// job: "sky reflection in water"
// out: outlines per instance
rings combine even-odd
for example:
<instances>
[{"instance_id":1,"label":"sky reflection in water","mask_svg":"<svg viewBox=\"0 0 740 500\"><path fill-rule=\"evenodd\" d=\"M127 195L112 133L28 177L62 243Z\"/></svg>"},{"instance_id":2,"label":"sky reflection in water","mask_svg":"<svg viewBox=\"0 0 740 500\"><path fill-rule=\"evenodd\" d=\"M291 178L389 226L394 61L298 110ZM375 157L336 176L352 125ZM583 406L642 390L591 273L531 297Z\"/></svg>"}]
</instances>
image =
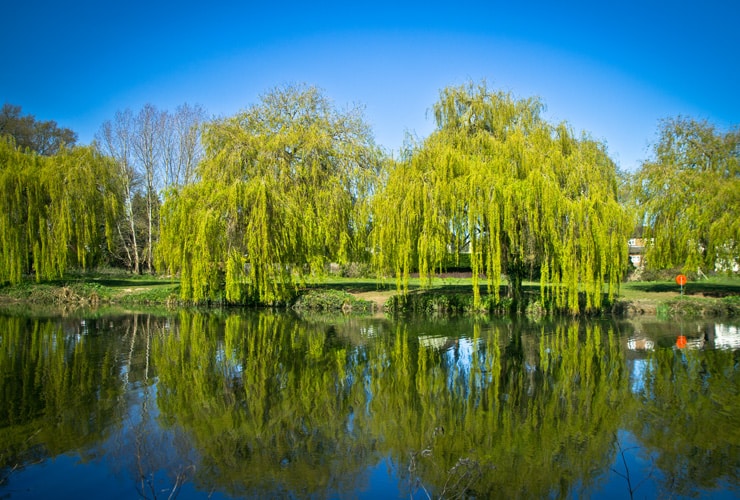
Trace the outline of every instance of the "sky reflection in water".
<instances>
[{"instance_id":1,"label":"sky reflection in water","mask_svg":"<svg viewBox=\"0 0 740 500\"><path fill-rule=\"evenodd\" d=\"M737 324L594 321L538 324L465 319L397 320L345 317L298 319L290 315L264 313L229 316L182 312L171 317L132 315L79 319L0 316L0 409L0 494L12 498L46 498L50 496L165 497L176 491L179 498L284 496L344 498L433 497L457 495L547 497L555 496L612 498L670 496L730 498L739 495L740 449L740 335Z\"/></svg>"}]
</instances>

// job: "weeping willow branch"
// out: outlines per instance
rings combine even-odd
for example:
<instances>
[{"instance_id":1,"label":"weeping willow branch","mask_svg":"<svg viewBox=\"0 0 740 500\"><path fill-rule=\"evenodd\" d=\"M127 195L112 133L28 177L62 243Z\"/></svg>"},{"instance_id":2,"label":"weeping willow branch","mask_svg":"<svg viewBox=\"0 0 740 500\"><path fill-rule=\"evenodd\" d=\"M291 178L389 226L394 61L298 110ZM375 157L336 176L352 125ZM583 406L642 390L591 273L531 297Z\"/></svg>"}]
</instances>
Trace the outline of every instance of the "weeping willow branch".
<instances>
[{"instance_id":1,"label":"weeping willow branch","mask_svg":"<svg viewBox=\"0 0 740 500\"><path fill-rule=\"evenodd\" d=\"M117 179L109 162L91 147L64 149L54 156L43 157L16 149L12 141L0 140L0 278L0 282L19 283L25 273L34 273L37 280L61 277L69 266L86 268L94 264L106 242L111 243L117 217L120 211L120 199Z\"/></svg>"},{"instance_id":2,"label":"weeping willow branch","mask_svg":"<svg viewBox=\"0 0 740 500\"><path fill-rule=\"evenodd\" d=\"M529 269L539 270L543 303L575 313L580 311L579 294L586 294L585 310L600 308L605 287L610 299L615 295L628 258L626 241L633 224L618 201L616 167L606 153L606 147L584 135L577 139L565 124L551 126L539 116L544 106L536 99L517 100L507 93L490 91L484 84L444 89L434 109L438 128L402 162L389 165L383 177L388 180L373 200L373 259L378 272L395 274L399 290L407 292L410 273L415 270L426 283L453 256L470 253L475 305L480 305L480 276L484 276L487 289L497 297L505 276L508 280L510 296L521 300L521 284Z\"/></svg>"},{"instance_id":3,"label":"weeping willow branch","mask_svg":"<svg viewBox=\"0 0 740 500\"><path fill-rule=\"evenodd\" d=\"M290 87L275 90L262 97L261 102L238 115L209 124L203 134L206 156L198 171L199 182L168 193L161 211L161 233L158 253L160 261L171 273L180 272L183 299L198 301L222 298L232 304L250 300L268 303L283 300L291 294L294 288L308 278L322 273L329 262L345 262L367 259L367 196L372 192L380 160L380 156L359 110L339 111L315 88Z\"/></svg>"}]
</instances>

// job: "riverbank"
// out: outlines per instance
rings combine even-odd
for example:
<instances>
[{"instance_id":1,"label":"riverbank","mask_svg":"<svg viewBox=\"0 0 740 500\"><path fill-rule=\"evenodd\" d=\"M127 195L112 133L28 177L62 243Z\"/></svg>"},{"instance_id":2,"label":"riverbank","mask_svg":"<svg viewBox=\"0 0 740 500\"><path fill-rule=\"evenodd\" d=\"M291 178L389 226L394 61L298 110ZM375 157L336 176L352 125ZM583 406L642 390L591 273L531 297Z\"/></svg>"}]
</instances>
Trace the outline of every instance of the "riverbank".
<instances>
[{"instance_id":1,"label":"riverbank","mask_svg":"<svg viewBox=\"0 0 740 500\"><path fill-rule=\"evenodd\" d=\"M463 277L437 279L430 287L422 287L418 280L411 280L408 295L398 295L393 282L358 278L333 278L307 285L298 291L293 301L282 305L296 310L353 313L417 313L421 314L480 313L503 315L509 312L511 303L505 298L493 302L493 297L483 293L481 306L474 308L470 280ZM57 280L39 283L29 281L13 286L0 287L0 304L31 304L62 307L139 306L179 307L193 305L184 303L179 298L179 283L164 277L132 275L114 271L110 273L76 274ZM623 283L619 298L604 307L600 314L622 316L653 315L668 317L687 317L740 316L740 278L717 277L686 285L683 291L674 283L664 281ZM538 302L539 283L524 283L524 294L530 306L520 312L534 317L545 314ZM501 298L506 295L505 285L500 292Z\"/></svg>"}]
</instances>

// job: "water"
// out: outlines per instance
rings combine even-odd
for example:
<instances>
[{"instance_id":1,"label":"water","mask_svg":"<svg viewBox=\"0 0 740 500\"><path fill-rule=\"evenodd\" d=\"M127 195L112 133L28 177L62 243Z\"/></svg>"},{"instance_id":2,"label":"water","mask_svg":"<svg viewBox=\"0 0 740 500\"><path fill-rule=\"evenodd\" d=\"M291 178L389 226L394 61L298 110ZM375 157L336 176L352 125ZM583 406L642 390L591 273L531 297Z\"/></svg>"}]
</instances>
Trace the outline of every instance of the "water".
<instances>
[{"instance_id":1,"label":"water","mask_svg":"<svg viewBox=\"0 0 740 500\"><path fill-rule=\"evenodd\" d=\"M289 314L264 313L232 314L183 311L166 316L152 314L55 317L0 314L0 498L418 498L683 498L736 498L740 493L740 328L738 322L568 321L541 324L484 319L389 320L384 318L318 317L301 319Z\"/></svg>"}]
</instances>

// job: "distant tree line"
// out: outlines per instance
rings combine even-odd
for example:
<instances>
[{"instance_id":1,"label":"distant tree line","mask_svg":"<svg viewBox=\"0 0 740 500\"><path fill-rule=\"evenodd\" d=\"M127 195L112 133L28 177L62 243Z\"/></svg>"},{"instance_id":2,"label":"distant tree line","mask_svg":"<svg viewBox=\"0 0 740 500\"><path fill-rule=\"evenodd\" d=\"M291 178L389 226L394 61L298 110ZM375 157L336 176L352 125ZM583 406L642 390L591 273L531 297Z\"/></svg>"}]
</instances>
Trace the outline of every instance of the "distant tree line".
<instances>
[{"instance_id":1,"label":"distant tree line","mask_svg":"<svg viewBox=\"0 0 740 500\"><path fill-rule=\"evenodd\" d=\"M740 131L721 132L709 123L682 117L662 121L652 155L635 174L620 172L603 144L586 134L576 135L567 123L550 124L542 116L543 103L537 98L522 99L473 83L443 89L432 109L438 127L427 138L408 144L397 159L378 148L361 108L338 109L318 88L300 85L272 89L244 111L226 118L209 118L202 107L185 104L170 112L148 104L137 111L123 110L101 125L92 145L78 146L73 131L22 114L20 106L4 104L0 117L0 282L17 283L28 274L39 280L62 276L67 269L109 265L139 272L179 274L183 299L273 303L288 298L301 283L325 272L329 264L367 263L378 275L393 276L404 291L413 272L427 279L462 261L470 262L475 298L479 299L479 275L491 293L497 294L505 276L509 296L519 301L524 278L540 277L543 299L553 307L571 311L599 308L603 294L614 295L628 265L627 240L636 226L644 228L649 268L737 269L740 251Z\"/></svg>"},{"instance_id":2,"label":"distant tree line","mask_svg":"<svg viewBox=\"0 0 740 500\"><path fill-rule=\"evenodd\" d=\"M21 107L5 103L0 111L0 136L8 136L12 137L17 147L23 150L29 150L43 156L50 156L58 153L64 146L71 147L75 145L77 138L77 134L68 128L59 127L55 121L37 121L33 115L21 115Z\"/></svg>"}]
</instances>

